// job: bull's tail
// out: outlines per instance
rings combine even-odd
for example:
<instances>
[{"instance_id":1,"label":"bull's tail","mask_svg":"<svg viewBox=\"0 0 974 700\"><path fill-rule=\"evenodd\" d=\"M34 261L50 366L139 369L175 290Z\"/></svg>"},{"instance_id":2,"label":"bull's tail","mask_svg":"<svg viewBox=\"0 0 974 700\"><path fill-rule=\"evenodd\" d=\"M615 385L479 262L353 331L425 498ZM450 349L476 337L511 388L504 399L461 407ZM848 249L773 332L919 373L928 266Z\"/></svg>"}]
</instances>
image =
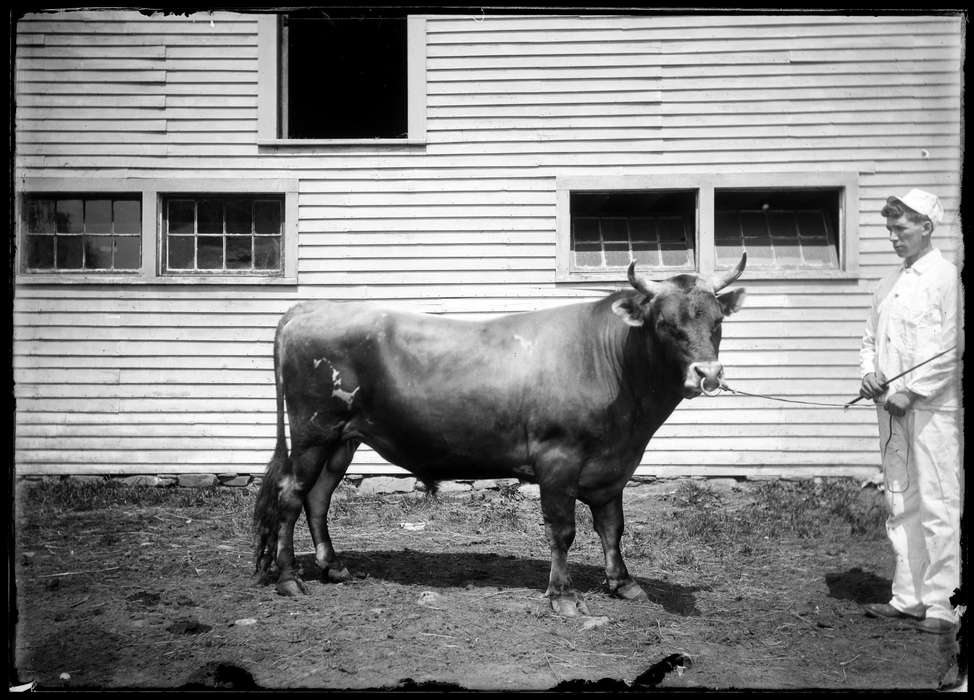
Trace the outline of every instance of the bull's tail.
<instances>
[{"instance_id":1,"label":"bull's tail","mask_svg":"<svg viewBox=\"0 0 974 700\"><path fill-rule=\"evenodd\" d=\"M278 324L275 335L273 364L275 376L277 420L277 433L275 450L266 468L255 503L253 517L253 528L256 541L255 556L255 571L265 580L275 560L280 516L279 495L279 486L282 476L291 471L290 458L285 437L284 414L284 389L280 363L281 343L281 331L290 314L283 315Z\"/></svg>"}]
</instances>

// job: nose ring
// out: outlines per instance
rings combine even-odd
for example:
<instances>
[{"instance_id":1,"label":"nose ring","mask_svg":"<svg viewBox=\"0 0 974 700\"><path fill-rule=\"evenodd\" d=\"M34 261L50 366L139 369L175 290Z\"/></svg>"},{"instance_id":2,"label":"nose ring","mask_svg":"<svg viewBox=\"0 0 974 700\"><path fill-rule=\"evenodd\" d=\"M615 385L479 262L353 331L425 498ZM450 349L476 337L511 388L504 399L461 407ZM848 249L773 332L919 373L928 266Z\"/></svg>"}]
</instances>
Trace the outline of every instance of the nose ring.
<instances>
[{"instance_id":1,"label":"nose ring","mask_svg":"<svg viewBox=\"0 0 974 700\"><path fill-rule=\"evenodd\" d=\"M708 388L707 383L707 377L701 377L699 387L702 393L707 396L717 396L721 391L721 385L719 381L714 381L712 388Z\"/></svg>"}]
</instances>

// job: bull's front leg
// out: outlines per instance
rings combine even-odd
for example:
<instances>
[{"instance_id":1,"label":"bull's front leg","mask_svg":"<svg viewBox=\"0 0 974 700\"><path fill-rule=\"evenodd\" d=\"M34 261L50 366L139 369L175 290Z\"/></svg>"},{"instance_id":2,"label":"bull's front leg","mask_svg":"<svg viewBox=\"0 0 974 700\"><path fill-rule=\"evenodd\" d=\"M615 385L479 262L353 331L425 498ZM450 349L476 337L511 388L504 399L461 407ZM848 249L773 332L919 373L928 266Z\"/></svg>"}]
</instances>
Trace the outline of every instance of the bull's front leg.
<instances>
[{"instance_id":1,"label":"bull's front leg","mask_svg":"<svg viewBox=\"0 0 974 700\"><path fill-rule=\"evenodd\" d=\"M540 497L547 537L551 551L551 566L548 587L544 595L549 598L550 606L557 614L568 617L589 614L587 606L574 590L567 566L568 551L574 540L575 532L575 504L576 500L574 492L564 484L550 483L540 483Z\"/></svg>"},{"instance_id":2,"label":"bull's front leg","mask_svg":"<svg viewBox=\"0 0 974 700\"><path fill-rule=\"evenodd\" d=\"M645 600L649 597L629 573L621 553L620 545L624 527L624 519L622 503L622 492L606 503L598 506L591 505L594 527L600 538L604 552L606 577L609 591L613 596L629 600Z\"/></svg>"}]
</instances>

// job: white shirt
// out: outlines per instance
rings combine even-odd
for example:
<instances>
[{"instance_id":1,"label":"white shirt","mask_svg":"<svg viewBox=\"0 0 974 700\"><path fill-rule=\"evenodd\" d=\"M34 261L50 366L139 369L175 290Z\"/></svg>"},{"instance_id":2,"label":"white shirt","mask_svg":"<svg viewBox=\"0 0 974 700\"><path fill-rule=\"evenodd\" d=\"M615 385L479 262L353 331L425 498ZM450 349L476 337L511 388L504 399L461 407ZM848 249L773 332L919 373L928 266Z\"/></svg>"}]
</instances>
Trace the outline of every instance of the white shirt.
<instances>
[{"instance_id":1,"label":"white shirt","mask_svg":"<svg viewBox=\"0 0 974 700\"><path fill-rule=\"evenodd\" d=\"M934 248L915 261L912 266L902 265L881 281L874 295L861 344L860 357L861 376L880 370L887 380L958 343L957 322L959 285L956 265L945 259L939 250ZM959 350L954 350L890 383L887 392L878 402L883 403L887 397L899 391L908 390L922 397L914 403L914 408L932 410L956 410L960 407L959 394Z\"/></svg>"}]
</instances>

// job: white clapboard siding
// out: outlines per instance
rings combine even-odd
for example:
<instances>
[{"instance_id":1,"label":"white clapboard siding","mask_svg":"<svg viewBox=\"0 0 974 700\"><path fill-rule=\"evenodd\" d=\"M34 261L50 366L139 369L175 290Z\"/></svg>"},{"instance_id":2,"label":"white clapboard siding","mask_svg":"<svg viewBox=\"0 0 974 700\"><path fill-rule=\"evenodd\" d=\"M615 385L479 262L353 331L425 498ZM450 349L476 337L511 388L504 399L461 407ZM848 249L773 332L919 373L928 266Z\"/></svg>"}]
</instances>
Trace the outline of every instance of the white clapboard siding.
<instances>
[{"instance_id":1,"label":"white clapboard siding","mask_svg":"<svg viewBox=\"0 0 974 700\"><path fill-rule=\"evenodd\" d=\"M959 15L669 14L661 16L433 15L426 20L426 144L422 149L376 146L277 150L257 147L258 59L257 14L221 11L174 15L91 9L28 14L16 24L16 177L288 178L298 180L298 286L92 285L16 284L13 321L17 473L261 473L273 449L276 427L271 343L278 318L293 304L311 299L370 300L392 307L473 321L590 300L612 289L614 284L555 284L555 186L558 176L650 174L837 170L859 172L858 277L839 280L741 279L749 292L743 309L725 323L721 354L728 384L736 390L837 406L808 405L726 393L682 402L651 443L639 471L659 475L872 475L879 462L874 408L838 409L858 393L858 342L874 285L896 265L879 212L887 195L919 187L940 193L948 214L936 237L948 257L960 262L961 82L962 29ZM404 474L363 445L350 468L357 473Z\"/></svg>"}]
</instances>

